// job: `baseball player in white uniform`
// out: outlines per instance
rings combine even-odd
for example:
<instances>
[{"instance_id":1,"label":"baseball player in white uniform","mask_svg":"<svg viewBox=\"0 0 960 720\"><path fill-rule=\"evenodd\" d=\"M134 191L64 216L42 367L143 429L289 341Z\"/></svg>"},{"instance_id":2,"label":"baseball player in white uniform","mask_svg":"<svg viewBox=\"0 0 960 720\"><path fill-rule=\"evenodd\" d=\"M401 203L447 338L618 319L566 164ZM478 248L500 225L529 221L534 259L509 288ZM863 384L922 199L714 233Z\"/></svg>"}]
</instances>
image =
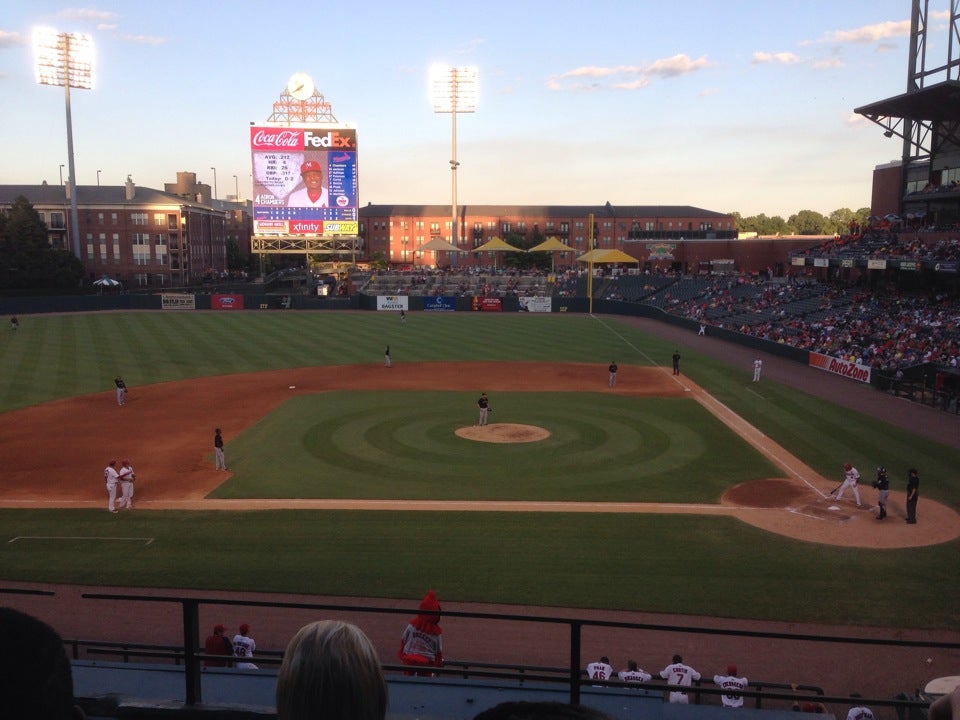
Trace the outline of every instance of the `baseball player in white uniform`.
<instances>
[{"instance_id":1,"label":"baseball player in white uniform","mask_svg":"<svg viewBox=\"0 0 960 720\"><path fill-rule=\"evenodd\" d=\"M641 683L649 681L652 677L650 674L639 668L635 660L628 660L627 669L618 672L618 677L622 682L631 683Z\"/></svg>"},{"instance_id":2,"label":"baseball player in white uniform","mask_svg":"<svg viewBox=\"0 0 960 720\"><path fill-rule=\"evenodd\" d=\"M760 358L756 358L753 363L753 382L759 382L761 374L762 368L762 361Z\"/></svg>"},{"instance_id":3,"label":"baseball player in white uniform","mask_svg":"<svg viewBox=\"0 0 960 720\"><path fill-rule=\"evenodd\" d=\"M112 513L118 512L115 506L117 491L117 486L119 478L119 474L116 468L116 460L110 460L104 471L104 477L106 485L106 489L108 494L108 510Z\"/></svg>"},{"instance_id":4,"label":"baseball player in white uniform","mask_svg":"<svg viewBox=\"0 0 960 720\"><path fill-rule=\"evenodd\" d=\"M874 715L871 709L864 706L851 707L847 715L847 720L874 720Z\"/></svg>"},{"instance_id":5,"label":"baseball player in white uniform","mask_svg":"<svg viewBox=\"0 0 960 720\"><path fill-rule=\"evenodd\" d=\"M602 656L599 661L589 663L586 668L587 675L590 679L604 681L610 679L614 672L613 667L609 664L609 660L606 656Z\"/></svg>"},{"instance_id":6,"label":"baseball player in white uniform","mask_svg":"<svg viewBox=\"0 0 960 720\"><path fill-rule=\"evenodd\" d=\"M858 507L861 507L861 500L857 486L860 478L860 474L858 470L849 463L844 464L844 481L836 492L835 500L839 501L847 487L851 488Z\"/></svg>"},{"instance_id":7,"label":"baseball player in white uniform","mask_svg":"<svg viewBox=\"0 0 960 720\"><path fill-rule=\"evenodd\" d=\"M132 501L134 493L134 488L135 474L129 460L124 459L119 472L119 479L121 491L121 497L117 505L118 508L122 508L133 509Z\"/></svg>"},{"instance_id":8,"label":"baseball player in white uniform","mask_svg":"<svg viewBox=\"0 0 960 720\"><path fill-rule=\"evenodd\" d=\"M721 697L723 707L738 708L743 707L744 702L743 696L733 691L744 690L748 685L748 681L746 677L738 677L737 667L733 664L728 665L727 675L715 675L713 680L716 685L726 691Z\"/></svg>"},{"instance_id":9,"label":"baseball player in white uniform","mask_svg":"<svg viewBox=\"0 0 960 720\"><path fill-rule=\"evenodd\" d=\"M668 685L686 687L690 687L693 681L699 681L702 675L690 666L683 664L682 657L678 654L673 656L673 662L660 672L660 677L667 680ZM680 691L671 691L669 694L669 703L689 704L689 699L687 693Z\"/></svg>"},{"instance_id":10,"label":"baseball player in white uniform","mask_svg":"<svg viewBox=\"0 0 960 720\"><path fill-rule=\"evenodd\" d=\"M234 667L241 669L258 669L257 665L249 661L256 649L256 644L253 638L249 637L250 625L245 623L238 627L239 632L233 637L233 654L239 660L235 663Z\"/></svg>"}]
</instances>

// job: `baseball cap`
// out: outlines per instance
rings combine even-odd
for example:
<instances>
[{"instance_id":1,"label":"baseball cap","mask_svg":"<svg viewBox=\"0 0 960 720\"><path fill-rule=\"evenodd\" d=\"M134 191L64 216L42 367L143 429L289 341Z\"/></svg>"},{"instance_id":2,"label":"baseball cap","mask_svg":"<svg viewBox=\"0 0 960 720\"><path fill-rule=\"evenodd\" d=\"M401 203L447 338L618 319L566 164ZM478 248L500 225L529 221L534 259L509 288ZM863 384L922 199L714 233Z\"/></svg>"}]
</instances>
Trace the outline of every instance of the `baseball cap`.
<instances>
[{"instance_id":1,"label":"baseball cap","mask_svg":"<svg viewBox=\"0 0 960 720\"><path fill-rule=\"evenodd\" d=\"M315 161L307 161L302 164L300 170L301 175L308 172L322 172L322 169L319 163Z\"/></svg>"},{"instance_id":2,"label":"baseball cap","mask_svg":"<svg viewBox=\"0 0 960 720\"><path fill-rule=\"evenodd\" d=\"M728 675L733 676L737 675L737 667L735 664L732 664L728 665L727 670Z\"/></svg>"},{"instance_id":3,"label":"baseball cap","mask_svg":"<svg viewBox=\"0 0 960 720\"><path fill-rule=\"evenodd\" d=\"M226 629L224 625L220 624L218 624L214 626L214 631L215 633L219 632L220 633L225 632Z\"/></svg>"},{"instance_id":4,"label":"baseball cap","mask_svg":"<svg viewBox=\"0 0 960 720\"><path fill-rule=\"evenodd\" d=\"M847 463L844 465L844 469L846 470L850 470L852 467L853 466L849 463Z\"/></svg>"},{"instance_id":5,"label":"baseball cap","mask_svg":"<svg viewBox=\"0 0 960 720\"><path fill-rule=\"evenodd\" d=\"M241 634L245 634L250 631L249 630L250 628L249 624L244 623L239 626L239 630Z\"/></svg>"}]
</instances>

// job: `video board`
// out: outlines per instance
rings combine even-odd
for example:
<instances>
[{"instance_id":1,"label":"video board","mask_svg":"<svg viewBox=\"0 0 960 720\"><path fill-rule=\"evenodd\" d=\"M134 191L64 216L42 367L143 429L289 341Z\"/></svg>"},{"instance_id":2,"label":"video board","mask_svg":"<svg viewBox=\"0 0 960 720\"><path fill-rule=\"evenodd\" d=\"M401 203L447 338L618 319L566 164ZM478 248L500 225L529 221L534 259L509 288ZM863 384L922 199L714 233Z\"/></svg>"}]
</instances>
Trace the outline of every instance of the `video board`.
<instances>
[{"instance_id":1,"label":"video board","mask_svg":"<svg viewBox=\"0 0 960 720\"><path fill-rule=\"evenodd\" d=\"M357 139L355 129L337 126L323 125L310 127L268 126L251 126L250 131L253 177L253 227L255 235L358 235L358 213Z\"/></svg>"}]
</instances>

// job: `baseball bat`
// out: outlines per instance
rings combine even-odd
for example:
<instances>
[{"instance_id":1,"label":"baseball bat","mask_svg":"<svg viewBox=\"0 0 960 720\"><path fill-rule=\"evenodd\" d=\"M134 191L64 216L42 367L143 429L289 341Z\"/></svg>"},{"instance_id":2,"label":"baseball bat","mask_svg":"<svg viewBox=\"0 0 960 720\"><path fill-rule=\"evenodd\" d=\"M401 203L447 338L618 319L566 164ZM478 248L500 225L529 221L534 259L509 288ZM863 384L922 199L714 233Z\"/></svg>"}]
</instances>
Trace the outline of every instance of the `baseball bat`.
<instances>
[{"instance_id":1,"label":"baseball bat","mask_svg":"<svg viewBox=\"0 0 960 720\"><path fill-rule=\"evenodd\" d=\"M838 486L828 493L828 495L832 495L838 491L843 484L844 483L842 483L838 485Z\"/></svg>"}]
</instances>

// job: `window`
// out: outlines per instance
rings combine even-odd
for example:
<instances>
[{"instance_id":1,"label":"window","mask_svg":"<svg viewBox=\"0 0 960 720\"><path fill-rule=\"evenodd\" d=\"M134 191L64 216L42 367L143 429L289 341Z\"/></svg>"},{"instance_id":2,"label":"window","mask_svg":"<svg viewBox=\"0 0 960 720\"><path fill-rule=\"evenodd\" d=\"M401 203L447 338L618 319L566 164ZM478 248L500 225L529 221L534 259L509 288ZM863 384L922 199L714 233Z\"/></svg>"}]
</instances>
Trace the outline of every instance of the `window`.
<instances>
[{"instance_id":1,"label":"window","mask_svg":"<svg viewBox=\"0 0 960 720\"><path fill-rule=\"evenodd\" d=\"M65 229L65 213L57 211L52 211L50 214L50 221L48 227L51 229Z\"/></svg>"},{"instance_id":2,"label":"window","mask_svg":"<svg viewBox=\"0 0 960 720\"><path fill-rule=\"evenodd\" d=\"M146 265L150 263L150 237L148 233L134 233L132 237L133 263L137 265Z\"/></svg>"},{"instance_id":3,"label":"window","mask_svg":"<svg viewBox=\"0 0 960 720\"><path fill-rule=\"evenodd\" d=\"M554 223L550 221L548 221L545 226L547 231L549 232L554 230Z\"/></svg>"},{"instance_id":4,"label":"window","mask_svg":"<svg viewBox=\"0 0 960 720\"><path fill-rule=\"evenodd\" d=\"M509 234L511 231L511 223L509 222L503 222L501 226L501 232L505 235Z\"/></svg>"},{"instance_id":5,"label":"window","mask_svg":"<svg viewBox=\"0 0 960 720\"><path fill-rule=\"evenodd\" d=\"M421 219L421 221L416 221L415 224L415 229L421 231L424 229L424 223Z\"/></svg>"},{"instance_id":6,"label":"window","mask_svg":"<svg viewBox=\"0 0 960 720\"><path fill-rule=\"evenodd\" d=\"M136 225L148 225L148 213L144 212L132 212L130 216L131 220L131 224Z\"/></svg>"},{"instance_id":7,"label":"window","mask_svg":"<svg viewBox=\"0 0 960 720\"><path fill-rule=\"evenodd\" d=\"M567 222L561 222L560 225L560 232L563 233L569 233L569 223Z\"/></svg>"},{"instance_id":8,"label":"window","mask_svg":"<svg viewBox=\"0 0 960 720\"><path fill-rule=\"evenodd\" d=\"M100 225L104 224L105 216L106 215L102 212L98 212L97 215L97 220Z\"/></svg>"},{"instance_id":9,"label":"window","mask_svg":"<svg viewBox=\"0 0 960 720\"><path fill-rule=\"evenodd\" d=\"M437 222L430 222L430 235L440 235L440 224Z\"/></svg>"},{"instance_id":10,"label":"window","mask_svg":"<svg viewBox=\"0 0 960 720\"><path fill-rule=\"evenodd\" d=\"M491 231L495 231L496 227L496 222L497 221L491 220L487 222L487 229Z\"/></svg>"},{"instance_id":11,"label":"window","mask_svg":"<svg viewBox=\"0 0 960 720\"><path fill-rule=\"evenodd\" d=\"M163 227L166 223L167 219L165 213L155 213L154 218L154 224L158 227Z\"/></svg>"},{"instance_id":12,"label":"window","mask_svg":"<svg viewBox=\"0 0 960 720\"><path fill-rule=\"evenodd\" d=\"M518 222L517 227L518 232L523 233L527 232L526 231L526 223L524 222Z\"/></svg>"},{"instance_id":13,"label":"window","mask_svg":"<svg viewBox=\"0 0 960 720\"><path fill-rule=\"evenodd\" d=\"M175 213L167 213L167 230L178 230L177 214Z\"/></svg>"},{"instance_id":14,"label":"window","mask_svg":"<svg viewBox=\"0 0 960 720\"><path fill-rule=\"evenodd\" d=\"M134 280L138 287L146 287L148 283L148 275L145 273L138 273L134 275Z\"/></svg>"},{"instance_id":15,"label":"window","mask_svg":"<svg viewBox=\"0 0 960 720\"><path fill-rule=\"evenodd\" d=\"M155 277L155 284L162 287L167 285L167 274L156 274Z\"/></svg>"},{"instance_id":16,"label":"window","mask_svg":"<svg viewBox=\"0 0 960 720\"><path fill-rule=\"evenodd\" d=\"M475 222L474 225L473 229L475 233L482 233L483 228L481 222Z\"/></svg>"},{"instance_id":17,"label":"window","mask_svg":"<svg viewBox=\"0 0 960 720\"><path fill-rule=\"evenodd\" d=\"M111 213L111 224L115 226L116 225L118 224L118 215L116 212L112 212L114 213Z\"/></svg>"}]
</instances>

